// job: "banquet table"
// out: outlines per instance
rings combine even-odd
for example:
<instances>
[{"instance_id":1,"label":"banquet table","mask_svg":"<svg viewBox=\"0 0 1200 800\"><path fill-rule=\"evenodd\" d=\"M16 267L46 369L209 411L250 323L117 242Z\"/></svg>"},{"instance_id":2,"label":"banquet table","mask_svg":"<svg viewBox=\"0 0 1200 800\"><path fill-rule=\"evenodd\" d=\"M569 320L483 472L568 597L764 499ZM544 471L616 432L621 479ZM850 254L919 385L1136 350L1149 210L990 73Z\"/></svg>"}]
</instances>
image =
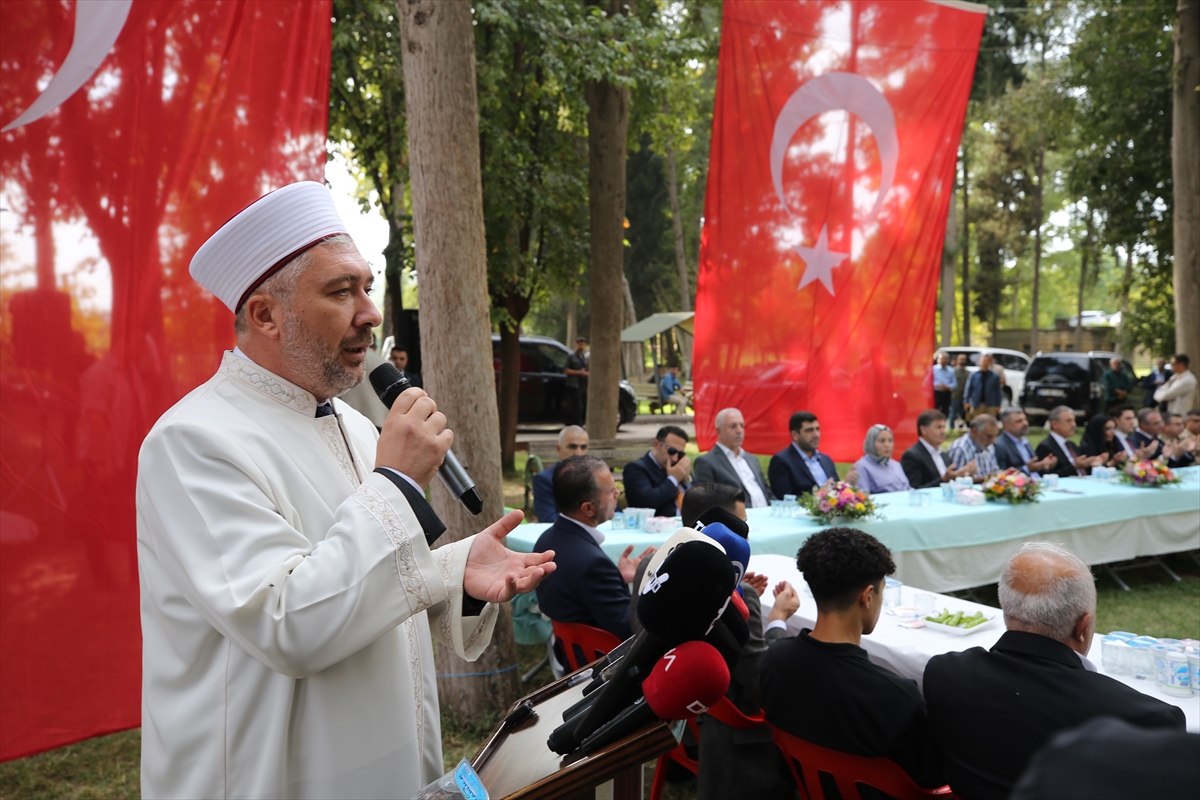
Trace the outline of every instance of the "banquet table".
<instances>
[{"instance_id":1,"label":"banquet table","mask_svg":"<svg viewBox=\"0 0 1200 800\"><path fill-rule=\"evenodd\" d=\"M928 627L914 629L902 626L903 618L885 610L872 634L863 637L861 643L871 660L902 676L914 679L920 687L926 662L935 655L977 647L991 648L1005 631L1001 610L966 600L935 593L934 610L946 608L952 612L963 611L973 615L978 609L993 620L973 633L958 636ZM784 580L791 582L801 596L800 610L787 621L789 634L798 634L802 628L812 629L816 620L816 604L793 559L778 555L752 555L748 570L768 576L770 588ZM1189 731L1200 732L1200 697L1181 698L1162 693L1154 682L1125 676L1109 675L1137 690L1178 707L1184 711ZM925 590L906 585L902 586L900 608L915 606L915 596ZM1087 656L1103 674L1099 629ZM773 604L773 592L769 589L762 595L763 619L767 617Z\"/></svg>"},{"instance_id":2,"label":"banquet table","mask_svg":"<svg viewBox=\"0 0 1200 800\"><path fill-rule=\"evenodd\" d=\"M967 506L943 499L940 490L929 489L930 506L911 507L909 492L872 495L883 518L856 522L852 525L875 536L892 550L899 580L935 591L948 592L997 582L1002 564L1022 540L1055 541L1066 545L1092 566L1145 556L1200 549L1200 466L1179 470L1184 482L1172 486L1150 489L1088 478L1060 479L1058 490L1047 490L1037 504L1012 505L992 502L982 506ZM748 509L752 553L794 556L803 541L823 527L813 517L778 518L768 508ZM607 535L602 547L614 560L632 543L638 553L648 545L660 545L670 535L613 529L610 522L599 527ZM510 548L529 553L548 524L524 524L507 536Z\"/></svg>"}]
</instances>

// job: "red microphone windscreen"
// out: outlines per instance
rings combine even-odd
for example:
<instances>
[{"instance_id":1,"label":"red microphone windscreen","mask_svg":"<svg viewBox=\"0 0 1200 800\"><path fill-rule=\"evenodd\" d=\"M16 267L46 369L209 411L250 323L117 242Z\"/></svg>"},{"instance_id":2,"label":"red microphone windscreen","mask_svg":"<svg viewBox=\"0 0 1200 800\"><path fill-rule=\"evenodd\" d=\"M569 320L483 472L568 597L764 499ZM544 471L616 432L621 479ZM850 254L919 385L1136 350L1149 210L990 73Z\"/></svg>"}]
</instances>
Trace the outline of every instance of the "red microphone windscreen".
<instances>
[{"instance_id":1,"label":"red microphone windscreen","mask_svg":"<svg viewBox=\"0 0 1200 800\"><path fill-rule=\"evenodd\" d=\"M732 604L742 618L744 620L748 621L749 617L749 610L742 596L735 591L732 595Z\"/></svg>"},{"instance_id":2,"label":"red microphone windscreen","mask_svg":"<svg viewBox=\"0 0 1200 800\"><path fill-rule=\"evenodd\" d=\"M730 674L724 659L714 647L702 641L688 641L667 652L657 663L643 682L642 689L647 702L656 715L663 719L678 720L693 717L711 707L729 690Z\"/></svg>"}]
</instances>

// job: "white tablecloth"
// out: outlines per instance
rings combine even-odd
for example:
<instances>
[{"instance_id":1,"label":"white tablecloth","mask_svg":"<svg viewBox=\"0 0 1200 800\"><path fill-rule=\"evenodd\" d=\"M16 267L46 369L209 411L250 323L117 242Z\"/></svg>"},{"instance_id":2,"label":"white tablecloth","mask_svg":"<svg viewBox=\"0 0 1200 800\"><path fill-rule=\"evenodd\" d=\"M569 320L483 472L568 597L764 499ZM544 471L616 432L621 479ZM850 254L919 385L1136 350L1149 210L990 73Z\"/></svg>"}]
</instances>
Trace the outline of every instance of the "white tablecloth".
<instances>
[{"instance_id":1,"label":"white tablecloth","mask_svg":"<svg viewBox=\"0 0 1200 800\"><path fill-rule=\"evenodd\" d=\"M972 614L979 610L996 619L970 635L957 636L930 628L911 629L901 626L900 619L885 610L874 632L862 638L862 645L873 662L883 665L902 676L914 679L920 688L926 663L931 657L945 652L960 651L975 647L991 648L1005 631L1002 614L999 609L944 595L935 594L935 609L949 608L953 613L962 610ZM752 555L748 571L768 575L770 588L762 595L763 619L773 605L772 589L778 581L787 580L795 586L801 597L801 608L788 622L789 633L796 634L803 628L812 628L817 620L815 602L793 558L776 555ZM1181 708L1186 714L1188 731L1200 732L1200 699L1195 695L1189 698L1174 697L1161 692L1153 682L1115 675L1109 676L1142 692ZM915 596L924 590L906 585L902 589L901 606L915 606ZM1094 638L1089 658L1097 667L1101 667L1100 635Z\"/></svg>"}]
</instances>

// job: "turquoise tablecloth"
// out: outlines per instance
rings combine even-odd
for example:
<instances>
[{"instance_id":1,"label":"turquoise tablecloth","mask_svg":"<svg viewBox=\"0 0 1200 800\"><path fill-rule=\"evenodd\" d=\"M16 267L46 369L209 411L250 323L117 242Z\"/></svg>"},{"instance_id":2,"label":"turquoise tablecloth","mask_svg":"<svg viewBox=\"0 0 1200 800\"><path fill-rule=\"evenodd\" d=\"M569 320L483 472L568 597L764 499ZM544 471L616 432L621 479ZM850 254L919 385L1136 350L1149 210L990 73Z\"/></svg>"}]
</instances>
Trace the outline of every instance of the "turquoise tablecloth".
<instances>
[{"instance_id":1,"label":"turquoise tablecloth","mask_svg":"<svg viewBox=\"0 0 1200 800\"><path fill-rule=\"evenodd\" d=\"M1039 504L1015 506L993 502L982 506L965 506L943 500L939 490L926 490L934 494L930 507L911 507L908 492L874 495L884 519L857 523L853 525L874 535L896 553L968 547L1029 538L1040 534L1112 524L1150 516L1195 513L1195 528L1200 532L1200 466L1179 471L1191 480L1155 490L1082 478L1060 480L1060 491L1045 491ZM769 509L749 509L748 516L752 554L794 555L806 538L823 527L811 518L780 519L771 516ZM610 522L599 527L607 536L601 548L615 560L630 543L639 548L661 544L669 535L627 531L612 531ZM510 548L530 553L547 524L526 524L507 536Z\"/></svg>"}]
</instances>

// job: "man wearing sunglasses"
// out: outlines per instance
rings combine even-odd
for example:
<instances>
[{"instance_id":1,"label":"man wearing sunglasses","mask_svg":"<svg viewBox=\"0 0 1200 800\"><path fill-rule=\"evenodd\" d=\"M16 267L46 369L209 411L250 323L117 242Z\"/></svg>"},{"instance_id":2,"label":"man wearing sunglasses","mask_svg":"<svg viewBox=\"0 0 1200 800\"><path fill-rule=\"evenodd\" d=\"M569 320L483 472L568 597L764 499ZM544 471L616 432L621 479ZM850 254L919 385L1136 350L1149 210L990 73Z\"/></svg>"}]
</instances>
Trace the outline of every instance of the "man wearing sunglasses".
<instances>
[{"instance_id":1,"label":"man wearing sunglasses","mask_svg":"<svg viewBox=\"0 0 1200 800\"><path fill-rule=\"evenodd\" d=\"M643 457L624 466L623 475L627 507L653 508L658 516L676 516L679 512L678 500L691 482L691 461L684 453L689 436L682 428L668 425L659 429L650 451Z\"/></svg>"}]
</instances>

